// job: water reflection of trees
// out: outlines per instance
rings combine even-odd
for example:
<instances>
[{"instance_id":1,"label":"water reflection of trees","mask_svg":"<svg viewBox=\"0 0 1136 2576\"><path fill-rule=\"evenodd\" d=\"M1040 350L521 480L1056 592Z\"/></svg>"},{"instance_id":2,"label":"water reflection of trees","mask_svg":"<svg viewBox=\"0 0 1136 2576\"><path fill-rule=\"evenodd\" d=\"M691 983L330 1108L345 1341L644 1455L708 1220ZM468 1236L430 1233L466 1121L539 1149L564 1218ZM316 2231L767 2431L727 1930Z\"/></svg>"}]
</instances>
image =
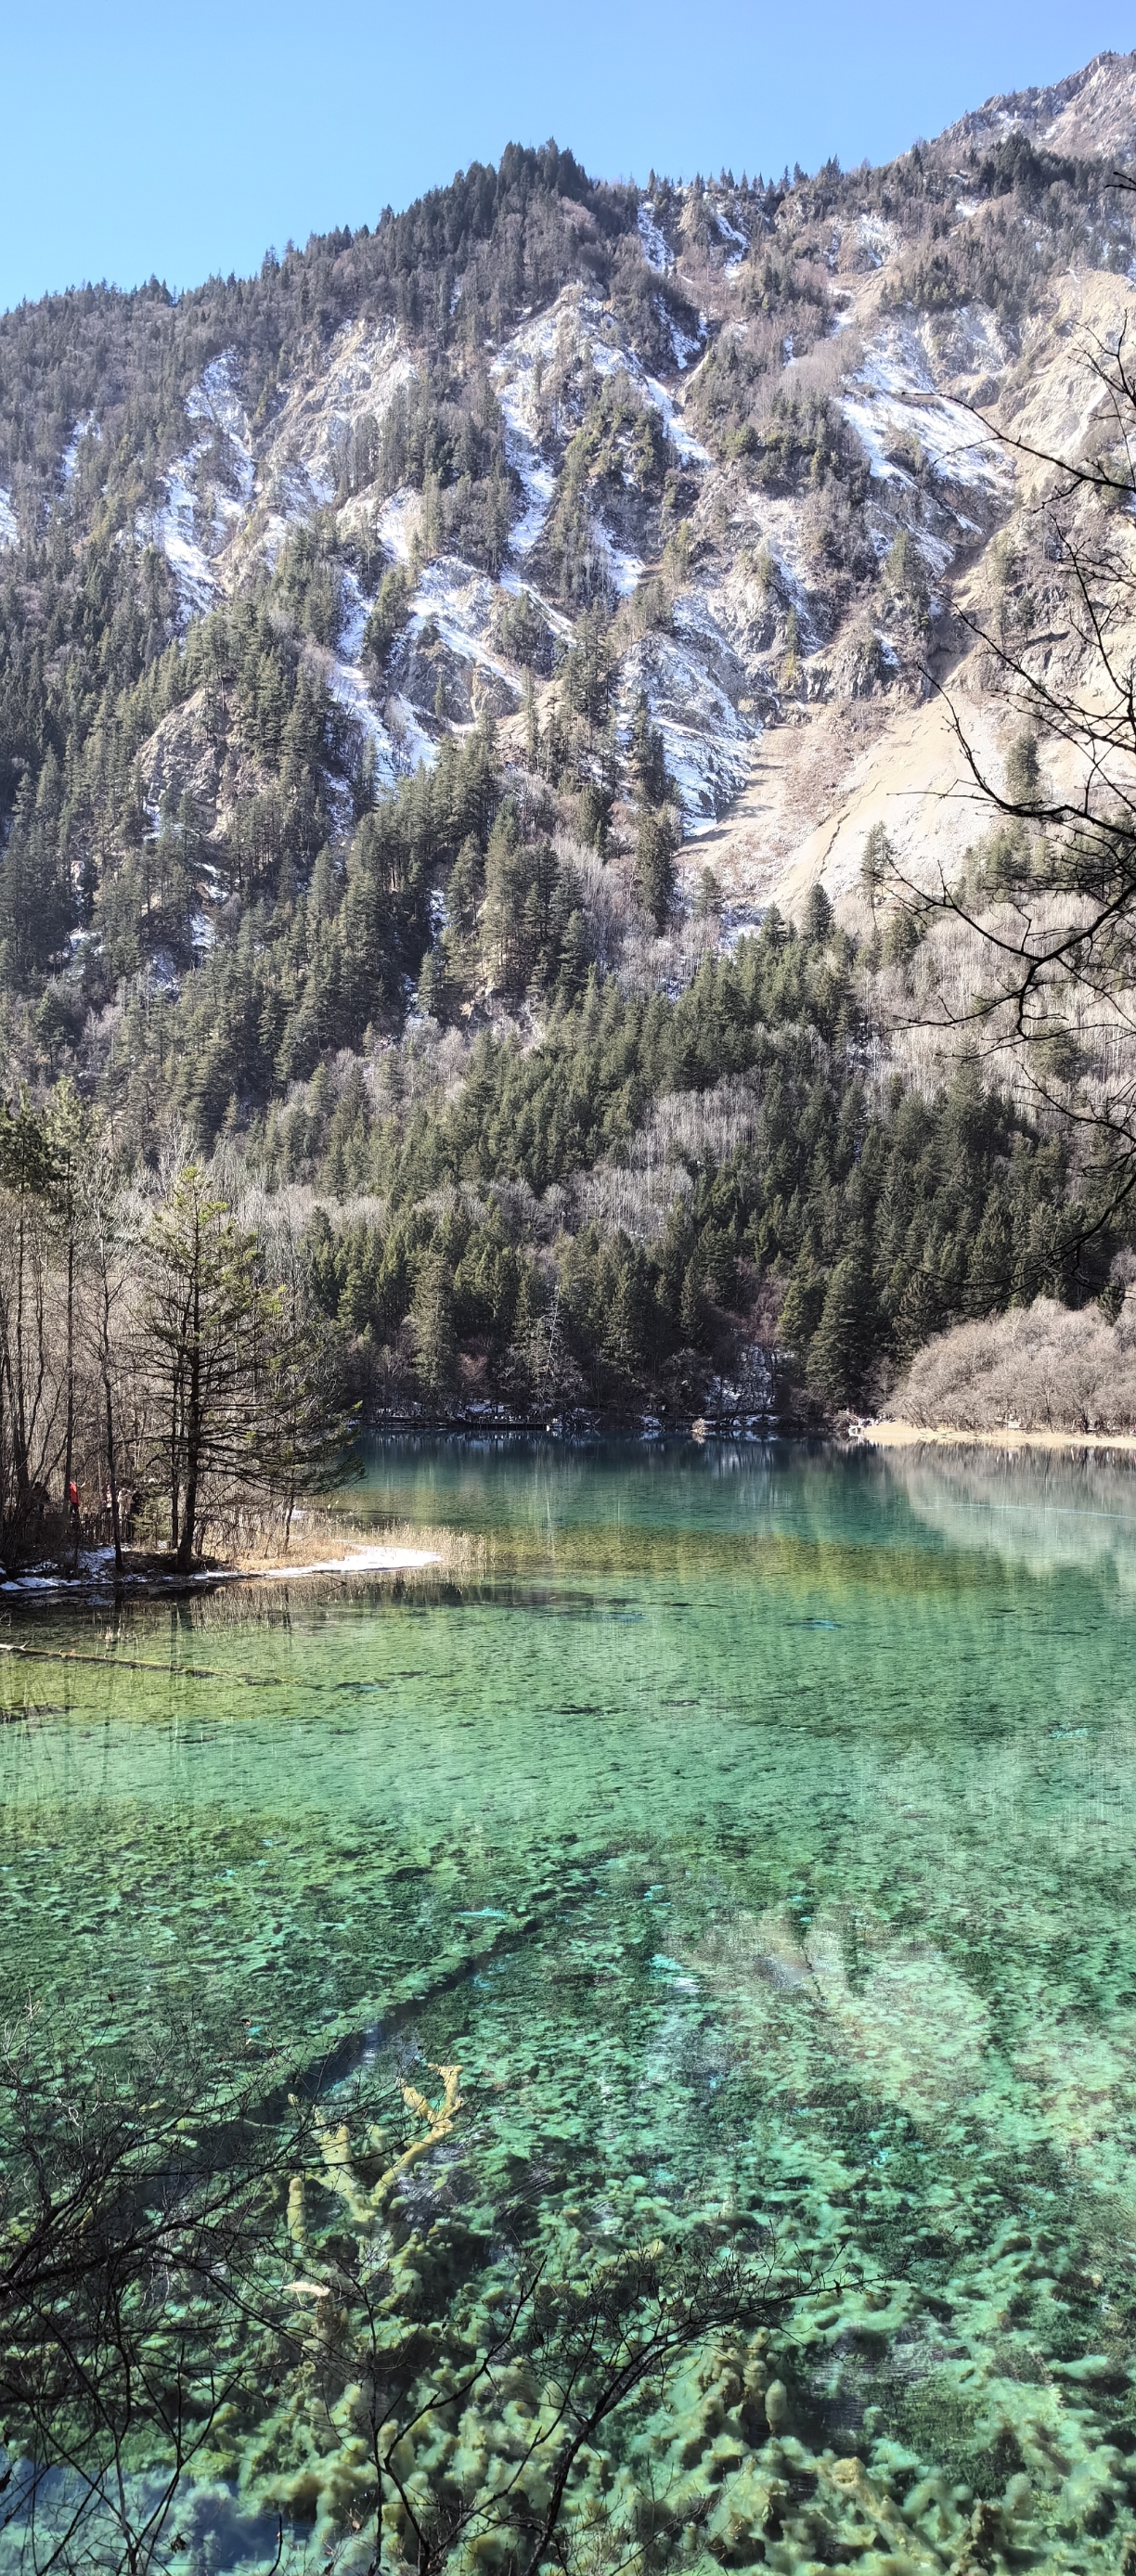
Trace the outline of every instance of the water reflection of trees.
<instances>
[{"instance_id":1,"label":"water reflection of trees","mask_svg":"<svg viewBox=\"0 0 1136 2576\"><path fill-rule=\"evenodd\" d=\"M1110 1576L1124 1595L1136 1591L1136 1469L1092 1452L1070 1457L1035 1451L959 1450L887 1453L886 1473L920 1523L936 1532L955 1552L986 1551L1041 1577L1066 1568Z\"/></svg>"}]
</instances>

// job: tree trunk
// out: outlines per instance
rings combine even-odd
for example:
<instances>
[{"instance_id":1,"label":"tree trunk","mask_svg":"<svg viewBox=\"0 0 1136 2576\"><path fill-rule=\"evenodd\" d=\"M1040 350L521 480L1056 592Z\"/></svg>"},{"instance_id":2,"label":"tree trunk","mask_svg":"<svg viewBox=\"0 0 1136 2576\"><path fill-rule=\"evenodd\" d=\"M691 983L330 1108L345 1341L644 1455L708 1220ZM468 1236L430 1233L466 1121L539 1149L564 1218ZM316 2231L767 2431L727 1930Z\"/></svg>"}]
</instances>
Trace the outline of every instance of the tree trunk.
<instances>
[{"instance_id":1,"label":"tree trunk","mask_svg":"<svg viewBox=\"0 0 1136 2576\"><path fill-rule=\"evenodd\" d=\"M15 1382L11 1385L14 1464L17 1505L26 1515L28 1491L28 1468L24 1394L23 1327L25 1228L23 1199L21 1195L18 1229L17 1293L15 1330L16 1348Z\"/></svg>"},{"instance_id":2,"label":"tree trunk","mask_svg":"<svg viewBox=\"0 0 1136 2576\"><path fill-rule=\"evenodd\" d=\"M110 1363L110 1309L109 1286L104 1268L103 1285L102 1373L105 1404L105 1419L112 1534L117 1582L122 1582L123 1560L117 1477L117 1464Z\"/></svg>"},{"instance_id":3,"label":"tree trunk","mask_svg":"<svg viewBox=\"0 0 1136 2576\"><path fill-rule=\"evenodd\" d=\"M68 1248L66 1347L66 1381L67 1385L64 1481L64 1506L69 1507L73 1470L74 1403L74 1259L75 1247L73 1231L69 1231Z\"/></svg>"},{"instance_id":4,"label":"tree trunk","mask_svg":"<svg viewBox=\"0 0 1136 2576\"><path fill-rule=\"evenodd\" d=\"M192 1564L196 1526L199 1471L202 1435L201 1400L200 1246L193 1292L193 1324L189 1355L189 1381L185 1428L185 1499L177 1556L178 1569L188 1572Z\"/></svg>"},{"instance_id":5,"label":"tree trunk","mask_svg":"<svg viewBox=\"0 0 1136 2576\"><path fill-rule=\"evenodd\" d=\"M179 1418L179 1403L180 1389L176 1381L171 1406L170 1439L170 1502L171 1510L170 1543L173 1554L177 1556L179 1548L180 1516L181 1446Z\"/></svg>"},{"instance_id":6,"label":"tree trunk","mask_svg":"<svg viewBox=\"0 0 1136 2576\"><path fill-rule=\"evenodd\" d=\"M106 1421L106 1430L112 1533L117 1581L121 1581L123 1570L123 1559L117 1478L117 1472L112 1395L109 1374L104 1372L104 1386Z\"/></svg>"},{"instance_id":7,"label":"tree trunk","mask_svg":"<svg viewBox=\"0 0 1136 2576\"><path fill-rule=\"evenodd\" d=\"M72 1516L73 1544L73 1573L77 1573L80 1547L80 1514L77 1500L72 1503L74 1428L74 1275L75 1235L72 1221L68 1237L67 1327L67 1400L64 1478L64 1505Z\"/></svg>"}]
</instances>

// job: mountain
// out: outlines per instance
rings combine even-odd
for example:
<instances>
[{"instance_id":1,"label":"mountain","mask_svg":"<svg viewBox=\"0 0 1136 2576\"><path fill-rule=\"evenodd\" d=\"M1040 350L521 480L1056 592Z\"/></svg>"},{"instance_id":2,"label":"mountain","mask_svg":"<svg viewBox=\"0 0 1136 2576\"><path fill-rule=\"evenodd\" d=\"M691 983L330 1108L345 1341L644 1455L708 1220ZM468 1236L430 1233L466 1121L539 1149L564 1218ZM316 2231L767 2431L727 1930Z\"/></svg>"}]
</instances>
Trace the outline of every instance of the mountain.
<instances>
[{"instance_id":1,"label":"mountain","mask_svg":"<svg viewBox=\"0 0 1136 2576\"><path fill-rule=\"evenodd\" d=\"M381 1270L393 1209L466 1187L497 1192L495 1226L551 1277L553 1244L639 1247L643 1276L626 1294L656 1296L665 1228L673 1347L718 1355L722 1316L760 1322L767 1283L797 1280L796 1341L817 1336L856 1191L861 1144L848 1144L836 1199L814 1222L804 1167L762 1182L761 1212L714 1179L753 1134L754 1100L724 1102L719 1076L751 1085L771 1028L802 1029L825 1055L832 1137L850 1091L864 1105L862 863L876 826L911 870L953 866L980 831L940 686L993 758L1009 738L965 618L1032 616L1046 586L1029 515L1032 469L998 433L1078 453L1101 439L1104 397L1088 348L1123 323L1136 254L1130 197L1113 180L1136 138L1136 56L1103 56L1052 88L997 99L884 168L609 186L552 143L467 172L410 208L174 299L155 279L132 295L90 285L0 317L0 952L9 1087L74 1078L145 1166L175 1123L270 1185L367 1198ZM874 1358L962 1309L968 1245L1022 1124L1020 1103L977 1151L970 1198L941 1217L946 1269L910 1303L919 1247L876 1258L863 1212L853 1223L876 1321L828 1373L848 1393ZM339 1217L324 1251L328 1299L393 1350L426 1255L461 1275L428 1226L399 1253L401 1288L354 1290ZM880 1027L873 1039L936 1119L943 1074ZM1007 1252L1003 1293L1057 1283L1057 1270ZM478 1336L459 1294L440 1339L468 1356ZM637 1028L596 1060L586 1011ZM1052 675L1076 678L1080 643L1055 637ZM905 972L900 929L871 972ZM785 986L784 921L797 924L792 1001ZM642 1016L670 1013L652 1065ZM505 1335L515 1359L541 1307Z\"/></svg>"},{"instance_id":2,"label":"mountain","mask_svg":"<svg viewBox=\"0 0 1136 2576\"><path fill-rule=\"evenodd\" d=\"M1132 88L1136 54L1120 56L1107 52L1094 58L1081 70L1050 86L994 97L947 129L940 139L945 148L991 146L1017 130L1053 154L1107 159L1124 166L1136 153L1136 107Z\"/></svg>"}]
</instances>

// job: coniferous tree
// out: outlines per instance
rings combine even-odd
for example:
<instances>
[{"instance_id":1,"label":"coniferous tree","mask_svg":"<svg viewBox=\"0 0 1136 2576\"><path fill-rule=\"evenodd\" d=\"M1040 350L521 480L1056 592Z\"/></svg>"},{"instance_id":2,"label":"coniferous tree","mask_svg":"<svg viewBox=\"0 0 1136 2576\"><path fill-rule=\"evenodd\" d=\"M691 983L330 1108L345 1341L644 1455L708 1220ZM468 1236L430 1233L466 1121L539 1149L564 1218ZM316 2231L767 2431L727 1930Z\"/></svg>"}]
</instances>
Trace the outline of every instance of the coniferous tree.
<instances>
[{"instance_id":1,"label":"coniferous tree","mask_svg":"<svg viewBox=\"0 0 1136 2576\"><path fill-rule=\"evenodd\" d=\"M434 1399L444 1395L452 1384L456 1358L456 1338L454 1326L454 1279L451 1265L442 1252L434 1253L422 1267L410 1312L416 1370L425 1392Z\"/></svg>"},{"instance_id":2,"label":"coniferous tree","mask_svg":"<svg viewBox=\"0 0 1136 2576\"><path fill-rule=\"evenodd\" d=\"M225 1492L263 1483L272 1445L267 1335L270 1309L259 1273L257 1237L240 1225L197 1167L187 1166L176 1178L153 1219L144 1248L145 1281L138 1341L138 1365L151 1388L157 1424L156 1447L164 1467L173 1551L183 1571L192 1564L207 1485Z\"/></svg>"},{"instance_id":3,"label":"coniferous tree","mask_svg":"<svg viewBox=\"0 0 1136 2576\"><path fill-rule=\"evenodd\" d=\"M678 844L678 834L672 808L655 813L646 807L641 811L637 827L635 860L637 889L644 909L660 932L664 929L673 905L675 890L675 857Z\"/></svg>"},{"instance_id":4,"label":"coniferous tree","mask_svg":"<svg viewBox=\"0 0 1136 2576\"><path fill-rule=\"evenodd\" d=\"M863 1242L857 1238L833 1269L827 1285L820 1317L810 1345L808 1367L810 1382L832 1402L851 1403L861 1392L876 1343L874 1291L870 1265Z\"/></svg>"},{"instance_id":5,"label":"coniferous tree","mask_svg":"<svg viewBox=\"0 0 1136 2576\"><path fill-rule=\"evenodd\" d=\"M661 807L673 799L673 786L667 766L662 731L651 721L646 695L640 690L636 703L629 750L629 764L636 795L640 802L654 808Z\"/></svg>"}]
</instances>

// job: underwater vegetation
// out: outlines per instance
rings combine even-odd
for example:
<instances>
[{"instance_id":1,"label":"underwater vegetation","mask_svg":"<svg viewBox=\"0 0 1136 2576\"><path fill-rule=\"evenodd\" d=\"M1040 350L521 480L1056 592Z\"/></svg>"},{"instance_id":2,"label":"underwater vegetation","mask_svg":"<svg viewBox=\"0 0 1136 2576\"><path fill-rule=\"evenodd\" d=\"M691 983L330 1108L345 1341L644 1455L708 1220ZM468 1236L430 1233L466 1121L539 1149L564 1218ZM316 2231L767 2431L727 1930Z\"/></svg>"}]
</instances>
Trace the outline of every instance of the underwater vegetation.
<instances>
[{"instance_id":1,"label":"underwater vegetation","mask_svg":"<svg viewBox=\"0 0 1136 2576\"><path fill-rule=\"evenodd\" d=\"M1045 1463L1005 1471L807 1456L476 1456L384 1450L374 1490L393 1517L444 1523L447 1503L500 1538L493 1577L398 1595L378 1587L131 1615L97 1667L3 1673L1 1894L8 1993L34 1988L42 2063L75 2031L74 2082L106 2100L158 2031L193 2024L202 2068L231 2067L246 2127L210 2095L186 2135L218 2138L248 2181L242 2302L204 2292L216 2371L168 2514L156 2511L173 2452L143 2408L130 2425L125 2492L157 2522L148 2563L192 2575L300 2563L385 2568L616 2568L1119 2569L1136 2565L1136 2054L1132 1621L1136 1485ZM156 2383L193 2310L181 2285L144 2316ZM37 2499L43 2568L74 2490L61 2472ZM88 2529L85 2564L119 2564L113 2514ZM0 2556L28 2553L20 2470ZM10 2173L19 2168L10 2089L0 2103ZM54 1614L35 1631L44 1646L74 1635ZM572 2437L554 2529L540 2540Z\"/></svg>"}]
</instances>

